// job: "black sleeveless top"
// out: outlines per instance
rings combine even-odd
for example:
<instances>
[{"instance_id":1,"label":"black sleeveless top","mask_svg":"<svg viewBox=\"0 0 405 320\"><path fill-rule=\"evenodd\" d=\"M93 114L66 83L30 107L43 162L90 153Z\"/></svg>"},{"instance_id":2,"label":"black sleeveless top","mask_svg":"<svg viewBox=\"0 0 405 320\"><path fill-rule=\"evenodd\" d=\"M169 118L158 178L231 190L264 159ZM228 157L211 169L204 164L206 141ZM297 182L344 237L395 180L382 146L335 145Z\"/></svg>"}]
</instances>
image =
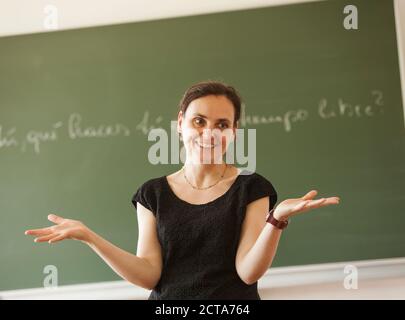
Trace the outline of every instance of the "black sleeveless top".
<instances>
[{"instance_id":1,"label":"black sleeveless top","mask_svg":"<svg viewBox=\"0 0 405 320\"><path fill-rule=\"evenodd\" d=\"M178 299L250 299L260 300L256 283L248 285L241 280L236 270L235 262L242 224L245 216L247 205L251 202L266 196L270 196L270 210L277 203L277 194L273 186L267 179L260 175L243 169L226 193L205 204L191 204L181 199L173 192L165 176L151 179L145 182L133 195L132 202L136 209L137 201L153 212L156 218L158 238L162 249L163 267L160 280L149 296L149 300Z\"/></svg>"}]
</instances>

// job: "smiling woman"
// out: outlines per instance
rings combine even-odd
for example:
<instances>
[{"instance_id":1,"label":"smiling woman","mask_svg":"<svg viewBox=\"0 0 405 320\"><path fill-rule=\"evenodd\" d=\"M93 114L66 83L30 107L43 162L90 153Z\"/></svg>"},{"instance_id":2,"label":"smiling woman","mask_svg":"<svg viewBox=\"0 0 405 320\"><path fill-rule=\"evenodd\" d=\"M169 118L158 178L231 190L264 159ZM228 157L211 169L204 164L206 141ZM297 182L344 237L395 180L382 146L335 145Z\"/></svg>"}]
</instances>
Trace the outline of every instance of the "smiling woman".
<instances>
[{"instance_id":1,"label":"smiling woman","mask_svg":"<svg viewBox=\"0 0 405 320\"><path fill-rule=\"evenodd\" d=\"M201 163L206 164L221 164L223 156L234 137L237 124L237 120L235 121L235 112L231 102L226 96L209 95L197 98L190 103L187 109L180 110L178 117L178 130L182 138L187 154L186 161L197 164Z\"/></svg>"},{"instance_id":2,"label":"smiling woman","mask_svg":"<svg viewBox=\"0 0 405 320\"><path fill-rule=\"evenodd\" d=\"M314 189L302 197L285 200L276 206L278 195L271 182L258 173L240 169L226 162L224 157L230 142L235 139L235 132L238 127L241 107L241 97L233 87L221 82L205 81L191 86L185 93L180 102L177 125L177 131L181 134L186 154L184 165L181 169L166 176L154 177L142 184L131 198L137 212L139 231L137 254L133 255L115 246L88 228L82 222L51 215L47 218L57 225L48 228L29 230L25 233L37 236L36 242L48 241L52 243L66 239L76 239L88 244L118 275L132 283L152 290L148 299L260 299L256 283L272 264L281 234L290 216L322 206L339 203L339 197L324 198L313 200L317 193Z\"/></svg>"}]
</instances>

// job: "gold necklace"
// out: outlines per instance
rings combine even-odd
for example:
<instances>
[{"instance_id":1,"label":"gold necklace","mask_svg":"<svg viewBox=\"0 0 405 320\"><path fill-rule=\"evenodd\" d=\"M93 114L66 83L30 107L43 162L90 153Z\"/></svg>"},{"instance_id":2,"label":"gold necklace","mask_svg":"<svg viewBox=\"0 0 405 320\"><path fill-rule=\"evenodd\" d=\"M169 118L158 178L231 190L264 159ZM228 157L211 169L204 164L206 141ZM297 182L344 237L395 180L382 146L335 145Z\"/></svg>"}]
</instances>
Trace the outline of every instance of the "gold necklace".
<instances>
[{"instance_id":1,"label":"gold necklace","mask_svg":"<svg viewBox=\"0 0 405 320\"><path fill-rule=\"evenodd\" d=\"M223 177L224 176L227 169L228 165L226 164L225 168L219 180L215 183L207 187L198 187L193 185L187 178L185 172L185 166L182 167L183 175L187 183L193 188L199 190L203 190L208 189L214 186L220 182L218 181L221 181Z\"/></svg>"}]
</instances>

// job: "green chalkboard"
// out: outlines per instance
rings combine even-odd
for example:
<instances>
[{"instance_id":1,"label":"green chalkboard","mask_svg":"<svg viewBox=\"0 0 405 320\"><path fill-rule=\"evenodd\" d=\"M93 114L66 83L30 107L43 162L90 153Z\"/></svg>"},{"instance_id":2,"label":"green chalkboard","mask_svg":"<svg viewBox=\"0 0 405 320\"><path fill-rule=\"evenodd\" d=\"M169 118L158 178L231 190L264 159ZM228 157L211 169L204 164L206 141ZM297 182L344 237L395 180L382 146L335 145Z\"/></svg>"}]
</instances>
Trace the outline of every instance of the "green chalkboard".
<instances>
[{"instance_id":1,"label":"green chalkboard","mask_svg":"<svg viewBox=\"0 0 405 320\"><path fill-rule=\"evenodd\" d=\"M95 254L81 242L66 241L53 245L33 243L33 238L23 235L26 229L52 225L47 219L49 212L80 220L105 238L124 249L136 253L138 229L136 213L130 201L134 192L146 180L176 171L181 164L150 164L147 151L155 142L148 141L147 134L154 127L170 128L170 121L176 119L178 102L187 87L201 80L222 80L235 86L245 100L242 127L256 129L257 142L256 171L270 180L278 191L279 200L301 196L313 188L319 190L319 196L340 196L340 206L330 206L295 217L282 238L273 266L284 266L405 256L405 140L393 3L385 0L352 1L358 10L358 29L346 30L343 25L345 1L327 1L185 17L144 22L0 38L0 290L41 287L45 278L44 267L51 265L57 267L59 285L117 280L121 279Z\"/></svg>"}]
</instances>

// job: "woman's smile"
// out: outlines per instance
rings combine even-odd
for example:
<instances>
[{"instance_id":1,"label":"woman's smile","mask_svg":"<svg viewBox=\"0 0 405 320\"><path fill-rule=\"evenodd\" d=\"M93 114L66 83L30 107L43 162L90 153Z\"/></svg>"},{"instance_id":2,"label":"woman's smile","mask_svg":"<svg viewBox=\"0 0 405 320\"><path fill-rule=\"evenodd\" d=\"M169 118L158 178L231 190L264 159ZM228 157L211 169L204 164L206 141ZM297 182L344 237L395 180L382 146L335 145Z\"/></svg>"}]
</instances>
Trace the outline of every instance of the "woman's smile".
<instances>
[{"instance_id":1,"label":"woman's smile","mask_svg":"<svg viewBox=\"0 0 405 320\"><path fill-rule=\"evenodd\" d=\"M203 149L211 149L216 147L220 145L220 143L219 142L215 144L211 143L207 143L201 142L200 141L196 139L195 142L195 144L199 147Z\"/></svg>"}]
</instances>

